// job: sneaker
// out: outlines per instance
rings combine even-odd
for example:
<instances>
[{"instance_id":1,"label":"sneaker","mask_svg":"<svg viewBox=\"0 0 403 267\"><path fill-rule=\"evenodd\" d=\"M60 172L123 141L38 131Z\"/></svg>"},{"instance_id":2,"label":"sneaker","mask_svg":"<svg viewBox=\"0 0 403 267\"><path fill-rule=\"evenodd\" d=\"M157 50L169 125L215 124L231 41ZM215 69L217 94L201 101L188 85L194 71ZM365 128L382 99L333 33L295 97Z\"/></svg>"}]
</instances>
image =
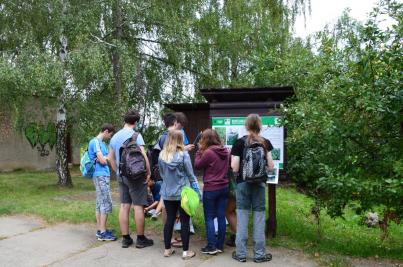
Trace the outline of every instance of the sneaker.
<instances>
[{"instance_id":1,"label":"sneaker","mask_svg":"<svg viewBox=\"0 0 403 267\"><path fill-rule=\"evenodd\" d=\"M111 232L107 232L107 231L103 233L100 233L100 235L97 239L101 241L113 241L117 240L116 236L114 236Z\"/></svg>"},{"instance_id":2,"label":"sneaker","mask_svg":"<svg viewBox=\"0 0 403 267\"><path fill-rule=\"evenodd\" d=\"M146 212L146 216L151 217L156 213L156 210L154 209L152 209Z\"/></svg>"},{"instance_id":3,"label":"sneaker","mask_svg":"<svg viewBox=\"0 0 403 267\"><path fill-rule=\"evenodd\" d=\"M97 230L96 235L97 239L99 237L101 237L101 231L99 230ZM106 232L112 234L113 235L114 234L114 230L106 229Z\"/></svg>"},{"instance_id":4,"label":"sneaker","mask_svg":"<svg viewBox=\"0 0 403 267\"><path fill-rule=\"evenodd\" d=\"M232 256L232 258L240 262L246 262L246 258L240 257L236 255L236 251L233 251Z\"/></svg>"},{"instance_id":5,"label":"sneaker","mask_svg":"<svg viewBox=\"0 0 403 267\"><path fill-rule=\"evenodd\" d=\"M142 239L137 238L136 243L136 248L144 248L150 246L152 246L154 243L152 239L149 239L145 237L146 238Z\"/></svg>"},{"instance_id":6,"label":"sneaker","mask_svg":"<svg viewBox=\"0 0 403 267\"><path fill-rule=\"evenodd\" d=\"M266 254L266 255L260 258L254 258L254 262L257 263L267 262L272 260L272 255L269 253Z\"/></svg>"},{"instance_id":7,"label":"sneaker","mask_svg":"<svg viewBox=\"0 0 403 267\"><path fill-rule=\"evenodd\" d=\"M226 245L232 247L236 247L235 240L236 240L236 236L235 234L231 234L230 238L227 240Z\"/></svg>"},{"instance_id":8,"label":"sneaker","mask_svg":"<svg viewBox=\"0 0 403 267\"><path fill-rule=\"evenodd\" d=\"M207 247L202 248L201 251L203 254L216 255L218 252L216 248L214 248L206 246Z\"/></svg>"},{"instance_id":9,"label":"sneaker","mask_svg":"<svg viewBox=\"0 0 403 267\"><path fill-rule=\"evenodd\" d=\"M162 213L160 212L155 212L151 217L152 220L157 220L159 215Z\"/></svg>"},{"instance_id":10,"label":"sneaker","mask_svg":"<svg viewBox=\"0 0 403 267\"><path fill-rule=\"evenodd\" d=\"M133 239L131 238L128 239L124 238L123 237L122 244L122 248L126 248L130 247L133 243Z\"/></svg>"},{"instance_id":11,"label":"sneaker","mask_svg":"<svg viewBox=\"0 0 403 267\"><path fill-rule=\"evenodd\" d=\"M223 247L222 249L217 248L216 251L217 249L217 253L223 253L224 251Z\"/></svg>"}]
</instances>

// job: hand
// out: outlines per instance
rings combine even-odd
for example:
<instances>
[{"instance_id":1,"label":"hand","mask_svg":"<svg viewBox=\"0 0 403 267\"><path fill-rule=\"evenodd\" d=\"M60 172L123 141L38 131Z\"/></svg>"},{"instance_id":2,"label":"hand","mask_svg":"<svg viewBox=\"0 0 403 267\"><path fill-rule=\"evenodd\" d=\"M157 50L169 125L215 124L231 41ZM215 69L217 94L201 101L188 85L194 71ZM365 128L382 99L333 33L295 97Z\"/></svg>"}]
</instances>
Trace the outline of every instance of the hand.
<instances>
[{"instance_id":1,"label":"hand","mask_svg":"<svg viewBox=\"0 0 403 267\"><path fill-rule=\"evenodd\" d=\"M144 183L144 184L148 184L150 181L151 175L149 172L146 177L146 179Z\"/></svg>"},{"instance_id":2,"label":"hand","mask_svg":"<svg viewBox=\"0 0 403 267\"><path fill-rule=\"evenodd\" d=\"M274 164L269 164L268 169L269 171L273 171L274 169Z\"/></svg>"},{"instance_id":3,"label":"hand","mask_svg":"<svg viewBox=\"0 0 403 267\"><path fill-rule=\"evenodd\" d=\"M189 152L193 150L195 147L195 145L191 144L189 144L185 146L185 151L189 151Z\"/></svg>"}]
</instances>

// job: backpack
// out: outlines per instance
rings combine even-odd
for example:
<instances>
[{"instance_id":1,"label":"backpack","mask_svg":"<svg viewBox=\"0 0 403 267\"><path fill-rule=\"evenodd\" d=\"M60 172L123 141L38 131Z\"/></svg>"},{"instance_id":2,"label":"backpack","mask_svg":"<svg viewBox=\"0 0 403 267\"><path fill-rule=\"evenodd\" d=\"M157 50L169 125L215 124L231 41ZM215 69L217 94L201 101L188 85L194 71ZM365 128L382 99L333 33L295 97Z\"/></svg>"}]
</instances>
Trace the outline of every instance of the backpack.
<instances>
[{"instance_id":1,"label":"backpack","mask_svg":"<svg viewBox=\"0 0 403 267\"><path fill-rule=\"evenodd\" d=\"M119 175L123 176L132 181L136 181L145 179L147 171L146 170L146 166L145 159L141 151L140 147L136 142L138 134L135 132L131 138L127 139L119 149L120 160L119 165Z\"/></svg>"},{"instance_id":2,"label":"backpack","mask_svg":"<svg viewBox=\"0 0 403 267\"><path fill-rule=\"evenodd\" d=\"M245 138L245 143L243 151L242 170L242 179L247 182L252 183L259 183L263 182L267 180L267 168L266 149L263 144L257 142L253 142L248 145Z\"/></svg>"},{"instance_id":3,"label":"backpack","mask_svg":"<svg viewBox=\"0 0 403 267\"><path fill-rule=\"evenodd\" d=\"M83 177L91 179L95 171L95 168L96 158L93 162L90 158L88 148L83 154L80 161L80 170L82 174Z\"/></svg>"},{"instance_id":4,"label":"backpack","mask_svg":"<svg viewBox=\"0 0 403 267\"><path fill-rule=\"evenodd\" d=\"M167 132L164 132L158 139L156 143L153 147L150 152L151 162L150 160L152 178L153 178L154 181L161 181L162 179L161 174L160 176L158 161L160 152L162 151L163 147L164 144L161 144L161 140L162 136L167 135Z\"/></svg>"}]
</instances>

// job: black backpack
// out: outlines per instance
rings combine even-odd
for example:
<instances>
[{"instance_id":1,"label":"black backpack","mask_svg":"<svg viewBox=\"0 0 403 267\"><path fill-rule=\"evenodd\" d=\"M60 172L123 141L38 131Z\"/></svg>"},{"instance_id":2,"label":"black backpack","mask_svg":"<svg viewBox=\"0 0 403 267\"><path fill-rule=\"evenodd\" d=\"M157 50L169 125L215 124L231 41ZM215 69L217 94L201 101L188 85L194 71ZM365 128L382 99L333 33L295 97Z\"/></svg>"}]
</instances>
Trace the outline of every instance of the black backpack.
<instances>
[{"instance_id":1,"label":"black backpack","mask_svg":"<svg viewBox=\"0 0 403 267\"><path fill-rule=\"evenodd\" d=\"M247 144L246 138L244 138L245 143L243 151L242 168L242 172L241 176L244 181L251 183L259 183L267 181L267 166L266 149L262 143L256 142L252 142L251 144Z\"/></svg>"},{"instance_id":2,"label":"black backpack","mask_svg":"<svg viewBox=\"0 0 403 267\"><path fill-rule=\"evenodd\" d=\"M151 165L151 169L152 179L155 181L161 181L162 179L162 177L160 175L158 161L160 152L162 151L163 147L164 144L161 144L161 140L162 136L167 135L168 132L166 131L159 137L155 145L151 148L150 153L151 161L150 159Z\"/></svg>"},{"instance_id":3,"label":"black backpack","mask_svg":"<svg viewBox=\"0 0 403 267\"><path fill-rule=\"evenodd\" d=\"M145 180L147 171L146 168L146 163L140 147L136 142L138 134L135 132L132 137L125 141L119 150L120 157L119 168L119 172L120 176L123 176L132 181Z\"/></svg>"}]
</instances>

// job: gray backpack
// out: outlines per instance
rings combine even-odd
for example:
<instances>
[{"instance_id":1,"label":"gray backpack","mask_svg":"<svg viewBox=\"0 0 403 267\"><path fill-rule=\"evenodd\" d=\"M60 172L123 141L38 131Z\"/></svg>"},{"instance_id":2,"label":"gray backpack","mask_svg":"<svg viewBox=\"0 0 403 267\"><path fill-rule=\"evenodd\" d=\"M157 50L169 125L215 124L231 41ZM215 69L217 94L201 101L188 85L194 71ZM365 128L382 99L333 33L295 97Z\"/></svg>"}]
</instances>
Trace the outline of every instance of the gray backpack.
<instances>
[{"instance_id":1,"label":"gray backpack","mask_svg":"<svg viewBox=\"0 0 403 267\"><path fill-rule=\"evenodd\" d=\"M254 142L248 145L245 139L245 145L243 150L242 171L242 179L247 182L252 183L258 183L265 182L267 178L267 167L266 150L263 144L256 142Z\"/></svg>"},{"instance_id":2,"label":"gray backpack","mask_svg":"<svg viewBox=\"0 0 403 267\"><path fill-rule=\"evenodd\" d=\"M144 180L146 176L147 171L146 170L146 166L145 159L141 151L140 147L136 141L139 134L135 132L132 137L125 141L119 150L120 158L119 168L119 172L120 176L123 176L132 181Z\"/></svg>"}]
</instances>

